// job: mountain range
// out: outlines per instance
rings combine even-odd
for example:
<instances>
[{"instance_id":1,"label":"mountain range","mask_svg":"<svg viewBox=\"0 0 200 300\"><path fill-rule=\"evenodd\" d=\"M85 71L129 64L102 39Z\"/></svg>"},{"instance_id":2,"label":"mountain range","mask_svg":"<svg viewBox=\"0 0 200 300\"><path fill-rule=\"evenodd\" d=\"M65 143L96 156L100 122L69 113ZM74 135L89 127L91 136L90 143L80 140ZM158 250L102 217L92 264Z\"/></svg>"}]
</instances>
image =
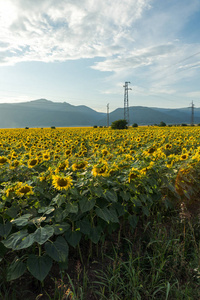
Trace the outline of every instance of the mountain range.
<instances>
[{"instance_id":1,"label":"mountain range","mask_svg":"<svg viewBox=\"0 0 200 300\"><path fill-rule=\"evenodd\" d=\"M33 100L33 101L18 103L4 103L0 104L0 128L12 128L35 127L49 127L53 126L58 127L93 126L95 125L100 126L107 126L107 113L98 112L84 105L75 106L65 102L54 102L44 99ZM170 109L153 107L135 106L131 106L129 109L129 117L130 125L136 123L139 125L149 125L158 124L162 121L168 124L178 124L185 123L190 124L191 120L191 108ZM125 118L124 117L124 108L118 108L109 114L109 121L110 125L113 121ZM195 108L194 117L194 123L200 123L200 108Z\"/></svg>"}]
</instances>

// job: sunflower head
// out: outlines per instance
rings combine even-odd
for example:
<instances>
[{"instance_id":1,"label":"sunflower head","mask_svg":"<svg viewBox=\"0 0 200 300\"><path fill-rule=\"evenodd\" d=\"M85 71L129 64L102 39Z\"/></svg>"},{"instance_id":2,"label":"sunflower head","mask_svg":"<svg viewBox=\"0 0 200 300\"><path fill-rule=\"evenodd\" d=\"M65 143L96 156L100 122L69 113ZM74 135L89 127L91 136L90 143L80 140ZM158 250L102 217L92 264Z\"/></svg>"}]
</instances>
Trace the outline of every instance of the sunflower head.
<instances>
[{"instance_id":1,"label":"sunflower head","mask_svg":"<svg viewBox=\"0 0 200 300\"><path fill-rule=\"evenodd\" d=\"M57 175L53 175L52 178L53 179L52 183L54 187L58 190L68 190L72 185L72 180L71 176L65 176L67 177Z\"/></svg>"},{"instance_id":2,"label":"sunflower head","mask_svg":"<svg viewBox=\"0 0 200 300\"><path fill-rule=\"evenodd\" d=\"M43 154L43 160L47 160L46 161L50 160L50 153L46 152Z\"/></svg>"},{"instance_id":3,"label":"sunflower head","mask_svg":"<svg viewBox=\"0 0 200 300\"><path fill-rule=\"evenodd\" d=\"M63 171L65 170L69 167L69 163L68 160L66 160L58 164L57 168L56 169L56 173L60 173L58 172Z\"/></svg>"},{"instance_id":4,"label":"sunflower head","mask_svg":"<svg viewBox=\"0 0 200 300\"><path fill-rule=\"evenodd\" d=\"M132 168L129 174L128 179L129 183L134 179L138 177L139 177L140 173L139 173L138 169L134 168Z\"/></svg>"},{"instance_id":5,"label":"sunflower head","mask_svg":"<svg viewBox=\"0 0 200 300\"><path fill-rule=\"evenodd\" d=\"M108 154L108 150L104 149L101 151L103 156L106 156Z\"/></svg>"},{"instance_id":6,"label":"sunflower head","mask_svg":"<svg viewBox=\"0 0 200 300\"><path fill-rule=\"evenodd\" d=\"M108 172L108 166L107 162L103 161L105 162L101 162L94 166L92 170L92 174L96 177L97 176L106 176L108 175L107 170Z\"/></svg>"},{"instance_id":7,"label":"sunflower head","mask_svg":"<svg viewBox=\"0 0 200 300\"><path fill-rule=\"evenodd\" d=\"M11 162L10 165L10 169L14 169L20 165L20 161L16 160L15 160Z\"/></svg>"},{"instance_id":8,"label":"sunflower head","mask_svg":"<svg viewBox=\"0 0 200 300\"><path fill-rule=\"evenodd\" d=\"M24 195L28 196L33 194L32 187L29 185L24 183L20 183L18 186L18 188L16 190L16 194L21 197L26 196Z\"/></svg>"},{"instance_id":9,"label":"sunflower head","mask_svg":"<svg viewBox=\"0 0 200 300\"><path fill-rule=\"evenodd\" d=\"M0 165L2 165L8 162L8 159L6 157L2 156L0 156Z\"/></svg>"},{"instance_id":10,"label":"sunflower head","mask_svg":"<svg viewBox=\"0 0 200 300\"><path fill-rule=\"evenodd\" d=\"M38 163L38 159L37 158L33 158L29 160L28 161L28 167L31 168L35 167Z\"/></svg>"},{"instance_id":11,"label":"sunflower head","mask_svg":"<svg viewBox=\"0 0 200 300\"><path fill-rule=\"evenodd\" d=\"M79 161L81 162L74 163L72 166L72 170L74 171L78 170L85 169L86 165L87 167L87 162L85 161Z\"/></svg>"},{"instance_id":12,"label":"sunflower head","mask_svg":"<svg viewBox=\"0 0 200 300\"><path fill-rule=\"evenodd\" d=\"M187 160L188 156L188 153L185 153L181 155L180 159L183 160Z\"/></svg>"}]
</instances>

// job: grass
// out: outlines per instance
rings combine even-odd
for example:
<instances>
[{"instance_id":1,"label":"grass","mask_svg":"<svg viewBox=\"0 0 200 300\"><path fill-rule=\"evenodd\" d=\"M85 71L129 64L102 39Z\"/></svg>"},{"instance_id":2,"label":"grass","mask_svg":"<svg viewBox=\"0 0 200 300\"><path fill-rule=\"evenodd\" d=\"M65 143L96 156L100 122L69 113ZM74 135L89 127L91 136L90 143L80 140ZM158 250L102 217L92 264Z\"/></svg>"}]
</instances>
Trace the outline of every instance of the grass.
<instances>
[{"instance_id":1,"label":"grass","mask_svg":"<svg viewBox=\"0 0 200 300\"><path fill-rule=\"evenodd\" d=\"M6 274L2 268L1 272L0 299L16 300L22 298L47 300L63 300L68 299L79 300L83 299L116 300L121 299L125 300L134 299L139 300L158 299L163 300L178 299L183 300L194 299L200 299L200 292L198 288L200 284L200 224L198 215L189 217L186 210L180 209L158 218L152 216L145 219L141 222L133 232L120 228L118 234L111 234L110 239L105 241L103 246L99 246L93 247L92 257L88 258L86 246L80 247L79 251L73 251L69 257L68 269L61 272L54 267L51 273L44 281L43 288L38 281L31 282L28 274L23 275L22 278L15 282L6 283ZM82 263L80 258L81 251Z\"/></svg>"}]
</instances>

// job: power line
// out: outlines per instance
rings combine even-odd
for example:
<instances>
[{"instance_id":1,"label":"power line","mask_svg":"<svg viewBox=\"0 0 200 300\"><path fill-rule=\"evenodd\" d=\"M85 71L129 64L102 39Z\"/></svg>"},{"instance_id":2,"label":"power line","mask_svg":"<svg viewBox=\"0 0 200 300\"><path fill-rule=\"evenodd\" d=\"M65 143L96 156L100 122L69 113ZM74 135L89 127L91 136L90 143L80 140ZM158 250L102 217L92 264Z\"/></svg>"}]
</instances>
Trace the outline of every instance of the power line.
<instances>
[{"instance_id":1,"label":"power line","mask_svg":"<svg viewBox=\"0 0 200 300\"><path fill-rule=\"evenodd\" d=\"M170 69L170 68L175 66L191 58L200 54L200 50L199 52L193 54L181 60L176 63L175 63L172 65L166 66L168 67L163 67L162 71L164 71ZM151 76L158 73L158 71L157 71L153 73L152 72ZM169 74L169 76L172 75L174 74ZM184 70L186 70L185 68ZM150 82L152 82L151 80Z\"/></svg>"}]
</instances>

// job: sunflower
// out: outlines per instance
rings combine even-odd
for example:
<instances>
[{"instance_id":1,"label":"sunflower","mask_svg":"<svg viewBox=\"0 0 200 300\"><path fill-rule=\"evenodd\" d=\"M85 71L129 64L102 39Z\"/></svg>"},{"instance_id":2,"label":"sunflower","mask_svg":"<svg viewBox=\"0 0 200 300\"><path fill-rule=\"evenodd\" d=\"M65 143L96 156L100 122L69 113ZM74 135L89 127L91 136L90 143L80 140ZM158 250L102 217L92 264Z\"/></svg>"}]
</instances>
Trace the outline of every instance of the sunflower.
<instances>
[{"instance_id":1,"label":"sunflower","mask_svg":"<svg viewBox=\"0 0 200 300\"><path fill-rule=\"evenodd\" d=\"M68 148L65 152L66 157L67 156L70 156L71 154L71 150L69 149Z\"/></svg>"},{"instance_id":2,"label":"sunflower","mask_svg":"<svg viewBox=\"0 0 200 300\"><path fill-rule=\"evenodd\" d=\"M18 166L20 165L20 161L16 160L15 160L11 162L10 165L10 169L14 169Z\"/></svg>"},{"instance_id":3,"label":"sunflower","mask_svg":"<svg viewBox=\"0 0 200 300\"><path fill-rule=\"evenodd\" d=\"M186 160L188 157L188 153L183 153L180 158L182 160Z\"/></svg>"},{"instance_id":4,"label":"sunflower","mask_svg":"<svg viewBox=\"0 0 200 300\"><path fill-rule=\"evenodd\" d=\"M165 147L165 149L170 149L168 150L172 149L172 145L170 144L166 144Z\"/></svg>"},{"instance_id":5,"label":"sunflower","mask_svg":"<svg viewBox=\"0 0 200 300\"><path fill-rule=\"evenodd\" d=\"M7 161L8 163L8 159L6 157L2 156L0 156L0 165L2 165L6 163Z\"/></svg>"},{"instance_id":6,"label":"sunflower","mask_svg":"<svg viewBox=\"0 0 200 300\"><path fill-rule=\"evenodd\" d=\"M58 173L61 171L62 171L66 170L69 166L69 164L68 160L66 160L64 161L59 164L58 165L55 172Z\"/></svg>"},{"instance_id":7,"label":"sunflower","mask_svg":"<svg viewBox=\"0 0 200 300\"><path fill-rule=\"evenodd\" d=\"M52 183L54 187L58 190L65 190L69 189L72 185L72 180L71 176L67 176L67 177L57 175L53 175L52 178L53 179Z\"/></svg>"},{"instance_id":8,"label":"sunflower","mask_svg":"<svg viewBox=\"0 0 200 300\"><path fill-rule=\"evenodd\" d=\"M108 150L105 149L104 148L101 152L103 156L106 156L108 154Z\"/></svg>"},{"instance_id":9,"label":"sunflower","mask_svg":"<svg viewBox=\"0 0 200 300\"><path fill-rule=\"evenodd\" d=\"M23 183L19 183L18 186L20 188L16 189L16 194L21 197L24 197L22 196L26 195L28 196L33 194L32 187L30 185Z\"/></svg>"},{"instance_id":10,"label":"sunflower","mask_svg":"<svg viewBox=\"0 0 200 300\"><path fill-rule=\"evenodd\" d=\"M46 161L50 160L50 153L46 152L43 154L43 160L47 160Z\"/></svg>"},{"instance_id":11,"label":"sunflower","mask_svg":"<svg viewBox=\"0 0 200 300\"><path fill-rule=\"evenodd\" d=\"M105 162L101 162L94 166L92 170L92 174L96 177L97 176L107 176L108 174L107 175L108 167L107 162L103 161Z\"/></svg>"},{"instance_id":12,"label":"sunflower","mask_svg":"<svg viewBox=\"0 0 200 300\"><path fill-rule=\"evenodd\" d=\"M111 167L108 172L108 175L111 176L116 173L119 169L118 165L114 162L114 163Z\"/></svg>"},{"instance_id":13,"label":"sunflower","mask_svg":"<svg viewBox=\"0 0 200 300\"><path fill-rule=\"evenodd\" d=\"M151 147L147 150L148 154L151 154L155 152L156 150L156 148L155 147Z\"/></svg>"},{"instance_id":14,"label":"sunflower","mask_svg":"<svg viewBox=\"0 0 200 300\"><path fill-rule=\"evenodd\" d=\"M87 167L87 162L85 161L79 161L81 162L74 163L72 166L72 170L74 171L82 169L85 169L86 165Z\"/></svg>"},{"instance_id":15,"label":"sunflower","mask_svg":"<svg viewBox=\"0 0 200 300\"><path fill-rule=\"evenodd\" d=\"M31 158L33 159L29 159L28 162L28 168L32 168L36 166L38 163L38 159L36 158Z\"/></svg>"},{"instance_id":16,"label":"sunflower","mask_svg":"<svg viewBox=\"0 0 200 300\"><path fill-rule=\"evenodd\" d=\"M6 197L10 197L13 196L15 191L15 187L14 186L12 187L8 187L10 188L6 189L5 194L6 192Z\"/></svg>"},{"instance_id":17,"label":"sunflower","mask_svg":"<svg viewBox=\"0 0 200 300\"><path fill-rule=\"evenodd\" d=\"M128 179L129 183L134 179L138 177L139 177L140 174L138 169L134 168L132 168L129 174Z\"/></svg>"}]
</instances>

